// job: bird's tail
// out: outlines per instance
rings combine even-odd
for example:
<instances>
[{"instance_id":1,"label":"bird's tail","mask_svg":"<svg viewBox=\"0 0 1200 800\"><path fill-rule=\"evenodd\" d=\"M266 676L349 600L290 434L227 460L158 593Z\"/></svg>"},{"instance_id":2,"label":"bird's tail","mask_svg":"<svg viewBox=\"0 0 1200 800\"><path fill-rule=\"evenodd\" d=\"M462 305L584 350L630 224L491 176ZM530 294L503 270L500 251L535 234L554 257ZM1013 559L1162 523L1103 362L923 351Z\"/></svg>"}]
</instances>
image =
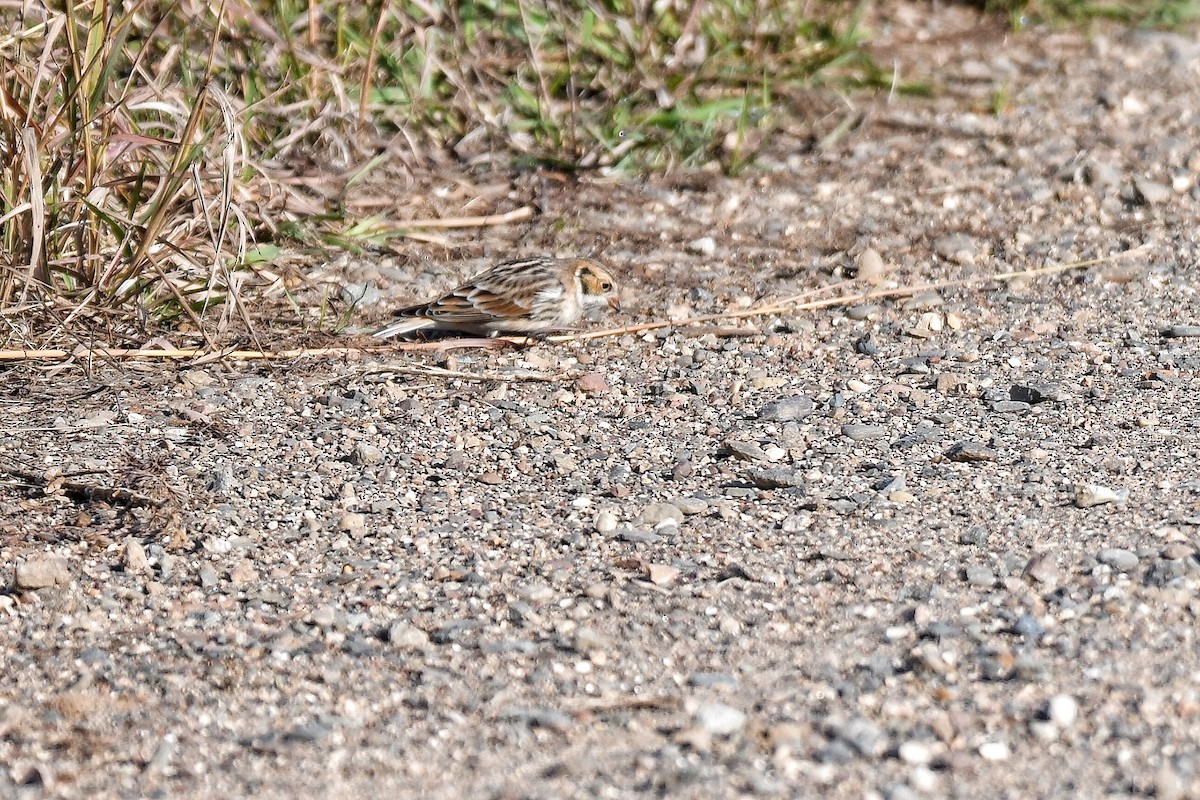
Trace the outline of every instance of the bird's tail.
<instances>
[{"instance_id":1,"label":"bird's tail","mask_svg":"<svg viewBox=\"0 0 1200 800\"><path fill-rule=\"evenodd\" d=\"M425 329L434 325L434 320L422 317L412 316L408 317L402 317L372 334L376 338L386 339L404 335Z\"/></svg>"}]
</instances>

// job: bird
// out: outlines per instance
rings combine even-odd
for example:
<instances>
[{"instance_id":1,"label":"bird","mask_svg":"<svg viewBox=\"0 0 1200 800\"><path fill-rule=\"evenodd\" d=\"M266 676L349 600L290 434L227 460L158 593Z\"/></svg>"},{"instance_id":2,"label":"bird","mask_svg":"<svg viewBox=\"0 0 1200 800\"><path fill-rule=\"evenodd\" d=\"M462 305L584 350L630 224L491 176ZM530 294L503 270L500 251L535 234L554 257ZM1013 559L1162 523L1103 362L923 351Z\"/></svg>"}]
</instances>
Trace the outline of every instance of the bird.
<instances>
[{"instance_id":1,"label":"bird","mask_svg":"<svg viewBox=\"0 0 1200 800\"><path fill-rule=\"evenodd\" d=\"M389 338L425 331L452 331L475 335L494 336L503 333L540 334L568 328L576 323L588 309L606 307L620 311L619 288L612 274L593 259L535 257L498 263L439 298L395 311L397 320L373 333L376 338Z\"/></svg>"}]
</instances>

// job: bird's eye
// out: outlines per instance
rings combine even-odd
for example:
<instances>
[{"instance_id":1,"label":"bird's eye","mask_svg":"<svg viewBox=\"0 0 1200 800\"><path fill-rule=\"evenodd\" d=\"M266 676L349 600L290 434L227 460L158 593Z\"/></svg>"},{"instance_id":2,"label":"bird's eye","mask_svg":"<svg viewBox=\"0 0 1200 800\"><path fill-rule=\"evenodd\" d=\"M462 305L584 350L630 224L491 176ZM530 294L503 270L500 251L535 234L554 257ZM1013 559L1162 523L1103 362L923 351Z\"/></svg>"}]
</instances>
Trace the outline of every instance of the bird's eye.
<instances>
[{"instance_id":1,"label":"bird's eye","mask_svg":"<svg viewBox=\"0 0 1200 800\"><path fill-rule=\"evenodd\" d=\"M607 292L612 290L613 286L612 282L602 282L601 287L602 291Z\"/></svg>"}]
</instances>

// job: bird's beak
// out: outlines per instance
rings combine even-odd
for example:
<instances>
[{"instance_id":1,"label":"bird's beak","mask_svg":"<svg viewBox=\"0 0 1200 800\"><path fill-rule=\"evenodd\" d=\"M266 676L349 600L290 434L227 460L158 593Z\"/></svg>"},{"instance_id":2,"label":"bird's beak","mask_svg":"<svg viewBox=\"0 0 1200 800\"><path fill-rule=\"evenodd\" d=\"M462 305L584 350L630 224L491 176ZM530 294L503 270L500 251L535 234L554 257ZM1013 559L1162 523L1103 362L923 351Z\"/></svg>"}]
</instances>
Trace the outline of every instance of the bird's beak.
<instances>
[{"instance_id":1,"label":"bird's beak","mask_svg":"<svg viewBox=\"0 0 1200 800\"><path fill-rule=\"evenodd\" d=\"M608 301L609 306L613 311L618 312L621 310L621 305L619 296L613 294Z\"/></svg>"}]
</instances>

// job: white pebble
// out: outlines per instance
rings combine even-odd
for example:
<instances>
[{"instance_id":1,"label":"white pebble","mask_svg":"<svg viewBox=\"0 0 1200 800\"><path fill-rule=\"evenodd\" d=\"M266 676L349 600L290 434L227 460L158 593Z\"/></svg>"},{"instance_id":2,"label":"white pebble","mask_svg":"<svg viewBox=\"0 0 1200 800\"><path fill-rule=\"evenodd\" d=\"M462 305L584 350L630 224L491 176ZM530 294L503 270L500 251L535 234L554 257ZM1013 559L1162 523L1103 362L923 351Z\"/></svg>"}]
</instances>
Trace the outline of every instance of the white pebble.
<instances>
[{"instance_id":1,"label":"white pebble","mask_svg":"<svg viewBox=\"0 0 1200 800\"><path fill-rule=\"evenodd\" d=\"M1077 701L1071 696L1066 694L1060 694L1051 698L1048 704L1048 718L1061 728L1067 728L1074 724L1078 718L1079 709Z\"/></svg>"},{"instance_id":2,"label":"white pebble","mask_svg":"<svg viewBox=\"0 0 1200 800\"><path fill-rule=\"evenodd\" d=\"M716 244L713 237L704 237L691 241L687 246L690 251L705 256L711 256L715 254Z\"/></svg>"},{"instance_id":3,"label":"white pebble","mask_svg":"<svg viewBox=\"0 0 1200 800\"><path fill-rule=\"evenodd\" d=\"M745 726L747 719L746 714L740 710L724 704L716 703L710 703L701 706L697 709L694 716L701 728L711 735L718 736L727 736L735 733Z\"/></svg>"},{"instance_id":4,"label":"white pebble","mask_svg":"<svg viewBox=\"0 0 1200 800\"><path fill-rule=\"evenodd\" d=\"M933 750L927 742L913 740L902 743L898 749L898 753L901 760L910 765L927 765L932 761L933 755Z\"/></svg>"},{"instance_id":5,"label":"white pebble","mask_svg":"<svg viewBox=\"0 0 1200 800\"><path fill-rule=\"evenodd\" d=\"M938 778L935 772L926 766L917 766L911 773L910 783L915 790L929 795L938 789Z\"/></svg>"},{"instance_id":6,"label":"white pebble","mask_svg":"<svg viewBox=\"0 0 1200 800\"><path fill-rule=\"evenodd\" d=\"M1010 749L1006 743L1002 742L987 742L980 746L978 750L981 757L986 760L995 762L1004 761L1010 757L1011 753Z\"/></svg>"},{"instance_id":7,"label":"white pebble","mask_svg":"<svg viewBox=\"0 0 1200 800\"><path fill-rule=\"evenodd\" d=\"M858 256L858 268L856 277L862 280L874 283L879 281L887 272L887 268L880 253L872 248L867 248Z\"/></svg>"},{"instance_id":8,"label":"white pebble","mask_svg":"<svg viewBox=\"0 0 1200 800\"><path fill-rule=\"evenodd\" d=\"M601 533L609 533L617 529L618 521L615 515L607 511L602 511L596 515L594 524L597 531Z\"/></svg>"}]
</instances>

